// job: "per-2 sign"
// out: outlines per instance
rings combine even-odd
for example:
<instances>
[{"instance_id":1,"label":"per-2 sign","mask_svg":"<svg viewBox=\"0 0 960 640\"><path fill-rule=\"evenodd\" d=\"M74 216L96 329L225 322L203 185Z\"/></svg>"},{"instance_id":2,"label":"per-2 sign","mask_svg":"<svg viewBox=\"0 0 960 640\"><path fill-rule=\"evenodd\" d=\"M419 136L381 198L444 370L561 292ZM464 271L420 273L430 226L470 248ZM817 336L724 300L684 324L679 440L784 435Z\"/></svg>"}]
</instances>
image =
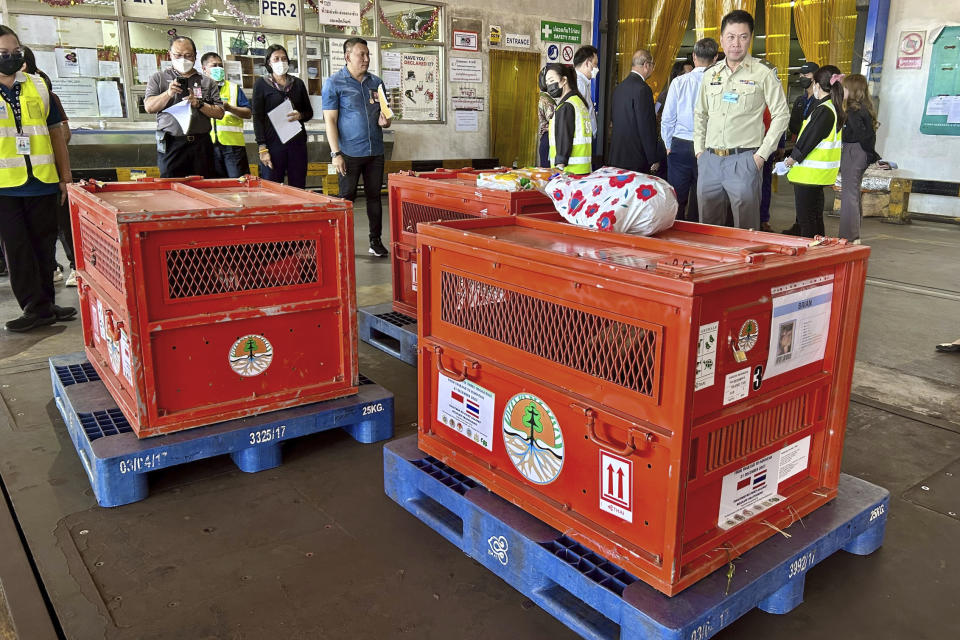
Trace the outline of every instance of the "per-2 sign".
<instances>
[{"instance_id":1,"label":"per-2 sign","mask_svg":"<svg viewBox=\"0 0 960 640\"><path fill-rule=\"evenodd\" d=\"M290 0L259 0L260 12L261 26L268 28L276 28L296 31L300 29L300 16L297 2Z\"/></svg>"}]
</instances>

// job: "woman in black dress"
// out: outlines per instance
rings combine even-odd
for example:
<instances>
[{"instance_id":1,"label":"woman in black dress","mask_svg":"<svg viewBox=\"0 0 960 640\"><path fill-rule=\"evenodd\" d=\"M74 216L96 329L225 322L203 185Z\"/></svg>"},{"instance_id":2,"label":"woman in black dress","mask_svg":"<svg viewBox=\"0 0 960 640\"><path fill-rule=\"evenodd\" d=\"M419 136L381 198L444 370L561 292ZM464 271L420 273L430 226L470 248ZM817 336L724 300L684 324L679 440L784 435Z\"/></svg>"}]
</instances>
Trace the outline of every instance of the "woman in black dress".
<instances>
[{"instance_id":1,"label":"woman in black dress","mask_svg":"<svg viewBox=\"0 0 960 640\"><path fill-rule=\"evenodd\" d=\"M275 44L268 47L263 63L268 72L254 83L252 104L254 131L259 150L259 171L262 178L282 183L285 176L290 186L305 188L307 167L307 138L303 123L312 119L314 115L304 83L298 78L288 74L289 60L285 47ZM267 114L288 99L293 107L285 115L288 122L298 122L300 131L286 142L281 141Z\"/></svg>"}]
</instances>

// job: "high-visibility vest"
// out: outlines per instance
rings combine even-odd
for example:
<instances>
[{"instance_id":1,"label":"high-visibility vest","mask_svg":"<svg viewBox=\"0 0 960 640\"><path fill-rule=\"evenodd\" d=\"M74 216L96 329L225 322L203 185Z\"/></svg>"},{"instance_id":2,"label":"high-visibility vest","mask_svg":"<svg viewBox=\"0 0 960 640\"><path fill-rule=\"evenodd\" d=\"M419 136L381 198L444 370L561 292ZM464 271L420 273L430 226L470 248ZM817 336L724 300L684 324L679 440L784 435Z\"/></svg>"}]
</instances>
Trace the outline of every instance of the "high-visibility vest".
<instances>
[{"instance_id":1,"label":"high-visibility vest","mask_svg":"<svg viewBox=\"0 0 960 640\"><path fill-rule=\"evenodd\" d=\"M592 128L589 111L580 96L573 95L559 105L549 123L549 156L551 167L555 167L556 147L555 122L560 110L568 104L575 109L575 128L571 153L564 170L564 172L578 175L591 173L592 133Z\"/></svg>"},{"instance_id":2,"label":"high-visibility vest","mask_svg":"<svg viewBox=\"0 0 960 640\"><path fill-rule=\"evenodd\" d=\"M226 111L224 117L218 120L212 119L211 140L225 146L245 146L243 131L243 120L235 115ZM237 102L238 89L237 85L226 80L221 87L220 92L221 100L235 106Z\"/></svg>"},{"instance_id":3,"label":"high-visibility vest","mask_svg":"<svg viewBox=\"0 0 960 640\"><path fill-rule=\"evenodd\" d=\"M832 101L828 100L821 105L830 109L834 119L830 132L802 161L791 168L788 174L789 181L793 183L812 185L834 185L840 168L842 151L842 132L837 130L837 113ZM804 122L800 132L801 137L812 116L813 112Z\"/></svg>"},{"instance_id":4,"label":"high-visibility vest","mask_svg":"<svg viewBox=\"0 0 960 640\"><path fill-rule=\"evenodd\" d=\"M52 184L59 181L52 144L46 122L49 114L50 104L49 93L43 79L36 75L24 74L30 81L22 82L19 99L21 114L21 128L18 133L12 105L4 103L6 117L0 120L0 188L8 188L20 186L26 183L28 179L26 156L17 153L16 140L17 135L30 135L30 161L33 176L42 182Z\"/></svg>"}]
</instances>

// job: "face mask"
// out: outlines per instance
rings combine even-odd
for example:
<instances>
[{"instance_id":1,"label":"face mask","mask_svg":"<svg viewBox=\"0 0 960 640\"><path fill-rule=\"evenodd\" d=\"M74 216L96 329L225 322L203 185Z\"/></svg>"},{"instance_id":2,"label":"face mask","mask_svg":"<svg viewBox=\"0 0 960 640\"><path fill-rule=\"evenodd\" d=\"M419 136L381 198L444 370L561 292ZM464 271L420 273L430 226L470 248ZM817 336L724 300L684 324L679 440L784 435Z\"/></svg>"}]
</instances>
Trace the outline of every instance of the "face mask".
<instances>
[{"instance_id":1,"label":"face mask","mask_svg":"<svg viewBox=\"0 0 960 640\"><path fill-rule=\"evenodd\" d=\"M591 79L596 79L599 75L600 71L598 67L594 67L591 71Z\"/></svg>"},{"instance_id":2,"label":"face mask","mask_svg":"<svg viewBox=\"0 0 960 640\"><path fill-rule=\"evenodd\" d=\"M801 87L801 88L806 89L810 87L812 83L812 79L807 77L800 77L799 79L799 83Z\"/></svg>"},{"instance_id":3,"label":"face mask","mask_svg":"<svg viewBox=\"0 0 960 640\"><path fill-rule=\"evenodd\" d=\"M279 75L285 75L289 67L288 62L284 61L276 61L271 63L271 68L274 74Z\"/></svg>"},{"instance_id":4,"label":"face mask","mask_svg":"<svg viewBox=\"0 0 960 640\"><path fill-rule=\"evenodd\" d=\"M23 67L24 59L22 54L14 54L8 58L0 61L0 74L9 76L15 74Z\"/></svg>"},{"instance_id":5,"label":"face mask","mask_svg":"<svg viewBox=\"0 0 960 640\"><path fill-rule=\"evenodd\" d=\"M563 93L563 89L560 87L559 83L553 82L547 84L547 92L551 97L555 99L561 97Z\"/></svg>"},{"instance_id":6,"label":"face mask","mask_svg":"<svg viewBox=\"0 0 960 640\"><path fill-rule=\"evenodd\" d=\"M212 67L209 71L211 78L215 81L219 82L223 81L225 76L225 72L224 68L220 67Z\"/></svg>"},{"instance_id":7,"label":"face mask","mask_svg":"<svg viewBox=\"0 0 960 640\"><path fill-rule=\"evenodd\" d=\"M190 69L194 68L194 62L186 58L181 58L172 60L172 65L174 69L181 73L186 73L190 71Z\"/></svg>"}]
</instances>

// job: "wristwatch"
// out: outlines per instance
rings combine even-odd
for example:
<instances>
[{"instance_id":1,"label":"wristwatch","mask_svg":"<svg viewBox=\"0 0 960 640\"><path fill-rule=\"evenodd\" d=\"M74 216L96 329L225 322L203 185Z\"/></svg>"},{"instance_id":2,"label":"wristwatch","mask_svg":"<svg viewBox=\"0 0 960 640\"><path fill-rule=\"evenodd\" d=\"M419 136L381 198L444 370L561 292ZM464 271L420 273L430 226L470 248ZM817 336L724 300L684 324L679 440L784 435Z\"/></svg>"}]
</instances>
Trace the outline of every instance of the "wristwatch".
<instances>
[{"instance_id":1,"label":"wristwatch","mask_svg":"<svg viewBox=\"0 0 960 640\"><path fill-rule=\"evenodd\" d=\"M337 151L335 152L331 152L330 157L331 155L331 159L335 159L337 157L342 155L342 153L341 151Z\"/></svg>"}]
</instances>

